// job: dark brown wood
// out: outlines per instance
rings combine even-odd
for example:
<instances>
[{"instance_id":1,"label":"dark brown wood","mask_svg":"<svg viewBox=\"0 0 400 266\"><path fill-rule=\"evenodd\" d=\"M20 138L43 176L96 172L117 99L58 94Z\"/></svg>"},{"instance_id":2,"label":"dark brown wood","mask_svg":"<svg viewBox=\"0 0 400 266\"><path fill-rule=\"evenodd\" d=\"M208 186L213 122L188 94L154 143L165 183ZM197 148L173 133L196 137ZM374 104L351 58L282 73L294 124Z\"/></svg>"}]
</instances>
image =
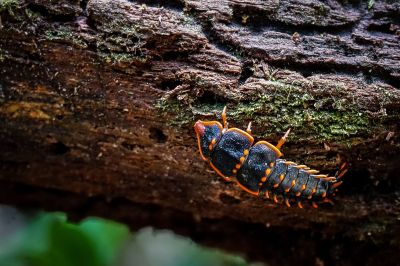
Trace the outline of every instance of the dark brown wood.
<instances>
[{"instance_id":1,"label":"dark brown wood","mask_svg":"<svg viewBox=\"0 0 400 266\"><path fill-rule=\"evenodd\" d=\"M173 215L174 211L201 219L210 219L228 224L235 220L242 225L261 224L284 231L318 232L334 237L345 233L346 237L368 241L372 233L374 241L381 243L392 235L394 245L399 242L400 206L398 202L400 159L400 23L400 5L395 1L297 1L293 0L269 1L137 1L115 0L68 1L8 0L0 3L0 183L32 187L43 207L49 206L46 198L40 200L40 189L55 189L83 197L125 198L132 203L166 208ZM226 184L199 158L192 126L197 119L216 120L226 104L230 125L243 128L252 120L254 137L274 142L289 128L293 130L282 150L286 158L333 174L342 160L351 165L334 207L300 210L276 205L250 196L232 184ZM62 195L57 200L68 209L69 204ZM140 209L153 215L158 209ZM3 197L2 201L13 203L13 198ZM129 203L122 211L129 213Z\"/></svg>"}]
</instances>

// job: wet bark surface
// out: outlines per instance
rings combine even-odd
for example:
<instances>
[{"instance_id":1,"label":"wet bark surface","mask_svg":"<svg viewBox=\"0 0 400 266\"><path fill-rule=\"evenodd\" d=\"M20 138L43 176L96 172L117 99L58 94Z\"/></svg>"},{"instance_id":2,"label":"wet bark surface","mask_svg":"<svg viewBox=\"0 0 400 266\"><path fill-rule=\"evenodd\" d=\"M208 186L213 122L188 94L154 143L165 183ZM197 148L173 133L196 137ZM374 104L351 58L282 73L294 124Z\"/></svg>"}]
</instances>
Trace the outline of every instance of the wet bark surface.
<instances>
[{"instance_id":1,"label":"wet bark surface","mask_svg":"<svg viewBox=\"0 0 400 266\"><path fill-rule=\"evenodd\" d=\"M400 206L399 190L400 150L399 126L400 110L400 4L395 1L164 1L33 1L3 1L0 6L0 142L0 181L3 186L1 201L54 209L64 209L79 216L79 205L90 213L129 221L133 228L147 224L176 229L210 245L246 253L250 257L275 264L285 262L315 263L319 261L375 263L385 257L398 258ZM332 206L321 206L318 210L289 208L249 196L234 185L225 183L199 158L192 126L197 119L217 120L226 104L230 126L242 128L252 121L255 138L275 142L289 127L293 131L282 150L286 158L333 174L341 162L347 161L351 168ZM370 258L355 258L345 249L355 245L359 254L379 248ZM304 246L304 253L291 253L284 246L290 236L297 239L290 248L298 250ZM272 258L272 250L280 258L286 256L288 260ZM315 247L318 243L330 250Z\"/></svg>"}]
</instances>

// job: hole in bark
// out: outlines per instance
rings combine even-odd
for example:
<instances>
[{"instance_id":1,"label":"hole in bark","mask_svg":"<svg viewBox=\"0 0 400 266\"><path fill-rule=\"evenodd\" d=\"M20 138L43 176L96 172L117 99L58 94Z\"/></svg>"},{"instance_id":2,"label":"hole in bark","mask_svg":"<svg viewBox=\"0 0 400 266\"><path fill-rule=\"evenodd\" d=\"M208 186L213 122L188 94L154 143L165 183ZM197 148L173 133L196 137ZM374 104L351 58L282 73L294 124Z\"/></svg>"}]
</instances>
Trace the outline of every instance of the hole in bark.
<instances>
[{"instance_id":1,"label":"hole in bark","mask_svg":"<svg viewBox=\"0 0 400 266\"><path fill-rule=\"evenodd\" d=\"M67 146L62 142L58 141L59 142L53 143L51 144L49 148L51 153L58 155L61 155L66 153L70 151L70 148Z\"/></svg>"},{"instance_id":2,"label":"hole in bark","mask_svg":"<svg viewBox=\"0 0 400 266\"><path fill-rule=\"evenodd\" d=\"M178 86L182 84L183 83L179 80L174 80L170 79L172 80L165 80L161 82L160 86L161 90L165 91L169 91L174 89Z\"/></svg>"},{"instance_id":3,"label":"hole in bark","mask_svg":"<svg viewBox=\"0 0 400 266\"><path fill-rule=\"evenodd\" d=\"M140 4L145 4L149 6L164 7L168 7L166 8L182 11L185 6L183 1L177 0L141 0L137 1L134 2L138 2Z\"/></svg>"},{"instance_id":4,"label":"hole in bark","mask_svg":"<svg viewBox=\"0 0 400 266\"><path fill-rule=\"evenodd\" d=\"M243 67L241 73L241 77L240 75L239 82L240 84L244 84L248 78L250 78L253 74L254 72L252 68L252 63L248 61L243 63Z\"/></svg>"},{"instance_id":5,"label":"hole in bark","mask_svg":"<svg viewBox=\"0 0 400 266\"><path fill-rule=\"evenodd\" d=\"M240 200L229 195L224 193L221 193L219 196L220 201L224 203L225 204L232 205L239 204L241 201Z\"/></svg>"},{"instance_id":6,"label":"hole in bark","mask_svg":"<svg viewBox=\"0 0 400 266\"><path fill-rule=\"evenodd\" d=\"M50 19L57 22L69 22L74 20L75 16L74 14L55 14L50 12L46 7L46 6L40 4L30 3L27 7L29 10L40 14L41 15Z\"/></svg>"},{"instance_id":7,"label":"hole in bark","mask_svg":"<svg viewBox=\"0 0 400 266\"><path fill-rule=\"evenodd\" d=\"M391 26L394 24L390 23L386 23L382 24L372 24L367 27L367 30L371 31L375 31L388 34L394 34L396 26Z\"/></svg>"},{"instance_id":8,"label":"hole in bark","mask_svg":"<svg viewBox=\"0 0 400 266\"><path fill-rule=\"evenodd\" d=\"M162 130L158 128L153 128L153 127L149 129L150 137L150 138L154 140L158 143L165 143L167 141L168 137L164 134Z\"/></svg>"},{"instance_id":9,"label":"hole in bark","mask_svg":"<svg viewBox=\"0 0 400 266\"><path fill-rule=\"evenodd\" d=\"M226 100L220 96L216 95L214 92L210 91L204 91L202 95L197 99L200 103L210 105L214 105L218 103L226 103Z\"/></svg>"}]
</instances>

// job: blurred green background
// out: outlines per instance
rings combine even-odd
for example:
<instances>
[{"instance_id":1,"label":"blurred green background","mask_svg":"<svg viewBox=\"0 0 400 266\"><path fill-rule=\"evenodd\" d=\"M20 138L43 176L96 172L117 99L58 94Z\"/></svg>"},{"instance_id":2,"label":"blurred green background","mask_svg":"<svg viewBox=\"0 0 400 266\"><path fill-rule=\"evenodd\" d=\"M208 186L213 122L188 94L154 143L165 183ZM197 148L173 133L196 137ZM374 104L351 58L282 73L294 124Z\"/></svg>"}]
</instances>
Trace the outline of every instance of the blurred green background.
<instances>
[{"instance_id":1,"label":"blurred green background","mask_svg":"<svg viewBox=\"0 0 400 266\"><path fill-rule=\"evenodd\" d=\"M14 208L9 206L0 205L0 266L77 266L81 265L90 266L136 265L141 266L171 266L230 265L235 266L250 265L241 257L227 254L220 251L201 247L189 239L176 235L171 231L146 228L132 234L126 225L112 221L94 217L87 218L78 223L70 223L65 213L41 213L26 215Z\"/></svg>"}]
</instances>

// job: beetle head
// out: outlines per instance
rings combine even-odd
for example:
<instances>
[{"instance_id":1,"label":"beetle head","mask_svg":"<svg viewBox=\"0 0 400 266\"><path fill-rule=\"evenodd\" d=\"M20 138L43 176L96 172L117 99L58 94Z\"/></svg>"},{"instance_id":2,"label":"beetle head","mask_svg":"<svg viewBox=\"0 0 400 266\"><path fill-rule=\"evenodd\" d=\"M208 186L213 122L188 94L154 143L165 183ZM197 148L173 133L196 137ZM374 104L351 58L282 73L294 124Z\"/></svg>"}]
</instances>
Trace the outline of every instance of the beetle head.
<instances>
[{"instance_id":1,"label":"beetle head","mask_svg":"<svg viewBox=\"0 0 400 266\"><path fill-rule=\"evenodd\" d=\"M219 140L222 134L222 126L219 122L215 121L203 121L199 120L195 123L194 128L197 136L198 144L199 149L203 160L208 160L210 156L213 149L215 145Z\"/></svg>"}]
</instances>

